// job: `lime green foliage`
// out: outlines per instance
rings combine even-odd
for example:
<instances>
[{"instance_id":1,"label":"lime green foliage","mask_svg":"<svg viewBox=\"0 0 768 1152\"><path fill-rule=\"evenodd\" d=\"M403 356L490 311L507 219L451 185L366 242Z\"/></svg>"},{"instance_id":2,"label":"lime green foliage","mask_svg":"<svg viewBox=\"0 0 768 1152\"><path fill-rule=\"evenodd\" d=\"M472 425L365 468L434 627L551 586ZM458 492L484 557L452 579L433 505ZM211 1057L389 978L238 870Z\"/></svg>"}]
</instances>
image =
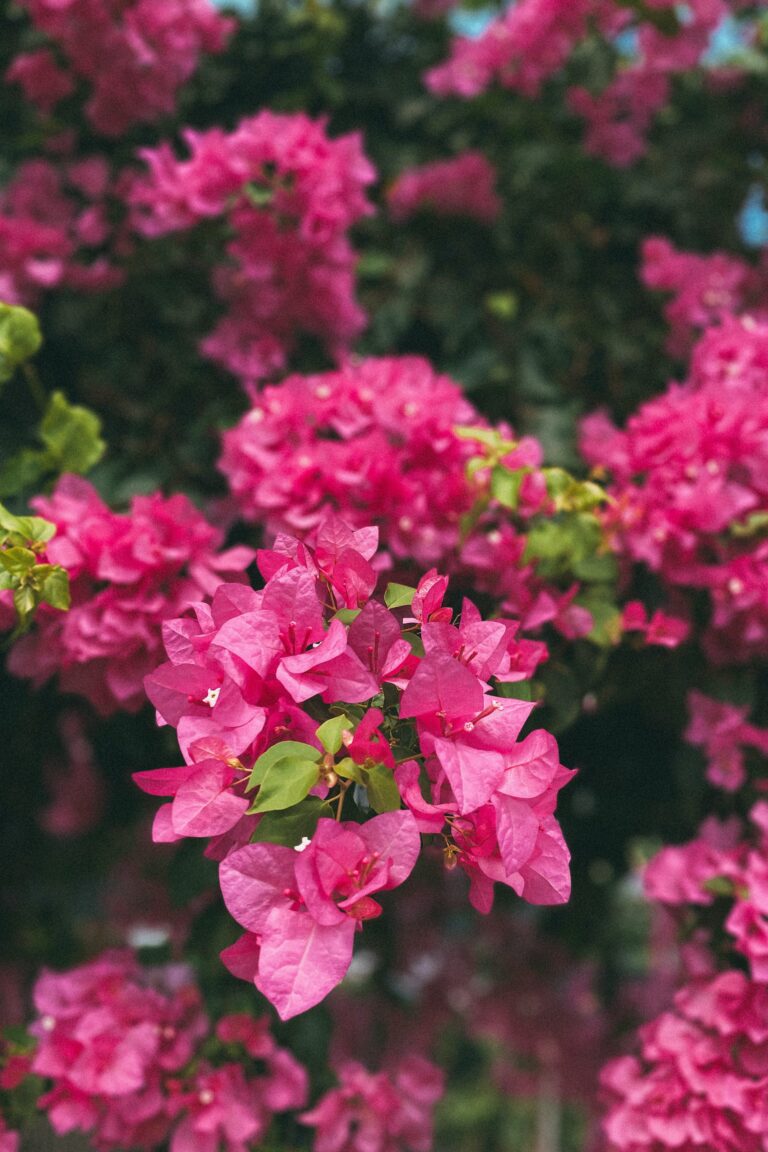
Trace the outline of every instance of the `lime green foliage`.
<instances>
[{"instance_id":1,"label":"lime green foliage","mask_svg":"<svg viewBox=\"0 0 768 1152\"><path fill-rule=\"evenodd\" d=\"M36 354L42 344L42 339L38 322L34 314L22 307L14 306L0 302L0 384L6 382L12 377L19 366Z\"/></svg>"},{"instance_id":2,"label":"lime green foliage","mask_svg":"<svg viewBox=\"0 0 768 1152\"><path fill-rule=\"evenodd\" d=\"M70 603L69 583L67 573L62 567L41 561L40 556L55 532L55 526L41 518L32 516L19 517L12 514L0 503L0 590L12 590L14 605L18 619L17 633L27 629L39 604L45 603L59 610L68 610Z\"/></svg>"},{"instance_id":3,"label":"lime green foliage","mask_svg":"<svg viewBox=\"0 0 768 1152\"><path fill-rule=\"evenodd\" d=\"M524 560L534 563L541 578L566 590L578 583L580 587L575 603L589 610L595 623L588 639L602 647L611 647L621 638L620 614L617 604L616 584L618 573L615 559L608 546L598 511L611 500L600 484L588 479L579 479L561 467L510 467L505 461L518 447L517 441L507 439L498 430L461 427L456 430L462 438L476 441L482 450L468 462L468 475L479 488L475 506L465 519L465 534L482 529L481 520L490 512L495 521L506 516L513 520L516 531L526 537ZM535 474L543 479L547 498L543 512L521 515L521 492L525 479Z\"/></svg>"},{"instance_id":4,"label":"lime green foliage","mask_svg":"<svg viewBox=\"0 0 768 1152\"><path fill-rule=\"evenodd\" d=\"M249 778L248 790L258 786L259 790L249 812L258 813L288 809L304 800L320 778L320 752L313 746L293 741L284 741L269 748L256 762Z\"/></svg>"},{"instance_id":5,"label":"lime green foliage","mask_svg":"<svg viewBox=\"0 0 768 1152\"><path fill-rule=\"evenodd\" d=\"M95 413L82 406L70 404L62 392L56 391L50 397L37 432L38 439L45 445L42 449L23 448L0 465L0 496L14 495L55 475L70 472L81 474L88 472L103 456L106 446L101 436L101 422Z\"/></svg>"}]
</instances>

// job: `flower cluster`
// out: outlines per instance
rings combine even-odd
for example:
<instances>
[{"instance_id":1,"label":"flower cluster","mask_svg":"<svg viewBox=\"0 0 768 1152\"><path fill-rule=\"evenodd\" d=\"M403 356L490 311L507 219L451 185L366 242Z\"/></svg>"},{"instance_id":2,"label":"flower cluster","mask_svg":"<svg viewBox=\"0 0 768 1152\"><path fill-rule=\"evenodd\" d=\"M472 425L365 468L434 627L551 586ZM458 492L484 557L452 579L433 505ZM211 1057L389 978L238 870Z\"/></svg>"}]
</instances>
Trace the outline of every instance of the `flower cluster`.
<instances>
[{"instance_id":1,"label":"flower cluster","mask_svg":"<svg viewBox=\"0 0 768 1152\"><path fill-rule=\"evenodd\" d=\"M364 192L376 174L363 153L359 133L330 140L322 123L303 114L283 115L265 111L242 121L230 134L218 129L183 133L189 156L179 160L167 143L141 153L148 167L147 175L137 178L129 194L136 230L148 237L192 229L203 221L225 220L231 237L226 247L226 260L214 272L214 290L227 309L214 331L202 341L202 351L250 385L283 369L300 333L318 339L333 356L342 353L363 326L364 316L354 298L354 254L346 234L352 225L372 210Z\"/></svg>"},{"instance_id":2,"label":"flower cluster","mask_svg":"<svg viewBox=\"0 0 768 1152\"><path fill-rule=\"evenodd\" d=\"M768 287L764 270L752 267L741 259L720 251L705 255L678 250L665 237L653 236L644 241L641 254L641 279L649 289L671 294L671 298L664 307L664 314L670 330L667 346L672 355L685 356L689 351L694 337L705 329L756 305L764 298Z\"/></svg>"},{"instance_id":3,"label":"flower cluster","mask_svg":"<svg viewBox=\"0 0 768 1152\"><path fill-rule=\"evenodd\" d=\"M105 505L89 482L74 476L63 476L50 497L38 497L31 502L37 511L56 526L56 535L47 545L48 560L68 570L73 604L66 614L42 606L37 615L35 630L21 637L12 649L8 663L11 672L40 684L56 674L61 690L85 696L103 714L119 709L136 710L143 702L142 678L156 663L162 649L162 621L176 615L191 602L210 595L222 581L239 580L254 556L250 549L239 547L220 552L221 536L182 494L166 499L159 494L133 497L128 513L115 513Z\"/></svg>"},{"instance_id":4,"label":"flower cluster","mask_svg":"<svg viewBox=\"0 0 768 1152\"><path fill-rule=\"evenodd\" d=\"M478 96L495 83L531 98L536 97L545 81L565 67L575 49L595 33L605 41L605 51L613 56L614 73L599 92L584 83L567 89L567 102L571 111L586 121L585 150L618 166L628 166L646 151L646 134L670 96L672 78L704 63L715 76L718 70L704 60L714 31L731 13L726 0L692 0L683 13L669 0L661 0L637 12L608 0L519 0L489 22L479 37L459 36L453 41L449 58L426 74L426 86L439 95L456 95L465 99Z\"/></svg>"},{"instance_id":5,"label":"flower cluster","mask_svg":"<svg viewBox=\"0 0 768 1152\"><path fill-rule=\"evenodd\" d=\"M496 172L483 153L476 151L465 151L451 160L439 161L408 169L400 174L388 192L389 209L393 219L400 221L407 219L422 208L441 216L467 216L489 224L500 215L502 205L495 188Z\"/></svg>"},{"instance_id":6,"label":"flower cluster","mask_svg":"<svg viewBox=\"0 0 768 1152\"><path fill-rule=\"evenodd\" d=\"M701 828L698 837L686 844L662 849L647 867L645 875L646 891L651 898L672 908L689 905L704 907L712 905L718 896L728 898L729 904L724 926L735 950L747 958L752 979L761 984L768 983L768 805L760 800L751 810L749 828L745 831L736 817L722 823L710 817Z\"/></svg>"},{"instance_id":7,"label":"flower cluster","mask_svg":"<svg viewBox=\"0 0 768 1152\"><path fill-rule=\"evenodd\" d=\"M647 133L656 115L669 100L672 77L699 66L709 46L712 33L730 12L726 0L695 0L687 6L683 17L670 0L660 0L631 24L628 10L615 18L613 32L620 30L633 45L629 59L620 62L612 79L598 94L583 86L569 89L568 99L571 110L586 120L585 150L618 166L628 166L645 153Z\"/></svg>"},{"instance_id":8,"label":"flower cluster","mask_svg":"<svg viewBox=\"0 0 768 1152\"><path fill-rule=\"evenodd\" d=\"M36 30L46 36L52 46L22 54L14 60L5 78L22 86L25 96L46 115L83 84L88 94L84 109L88 121L99 134L116 138L138 123L153 122L173 111L178 90L193 74L203 53L218 53L224 48L235 22L221 15L208 0L121 0L116 5L97 0L21 0ZM57 61L57 57L67 62L65 71Z\"/></svg>"},{"instance_id":9,"label":"flower cluster","mask_svg":"<svg viewBox=\"0 0 768 1152\"><path fill-rule=\"evenodd\" d=\"M220 882L226 906L247 933L222 955L231 972L254 981L285 1019L314 1005L342 979L351 961L355 933L383 910L375 896L406 881L422 849L420 834L439 837L447 867L461 866L471 879L470 901L483 912L491 909L495 882L506 884L531 903L562 903L570 894L569 855L554 814L558 791L573 775L560 766L555 739L542 729L518 739L534 705L502 695L504 683L519 679L515 621L483 621L476 607L465 599L459 620L443 602L449 581L432 570L415 589L389 585L383 602L374 596L377 531L330 518L319 524L313 548L283 536L258 558L266 584L260 592L234 585L219 587L209 605L194 605L194 614L165 624L168 661L146 678L146 690L162 721L176 727L185 766L139 773L136 781L149 793L173 797L155 816L155 838L166 842L193 835L212 839L207 852L220 860ZM395 613L398 604L411 613L404 621Z\"/></svg>"},{"instance_id":10,"label":"flower cluster","mask_svg":"<svg viewBox=\"0 0 768 1152\"><path fill-rule=\"evenodd\" d=\"M614 428L603 412L589 417L582 425L582 450L589 463L610 473L612 502L604 516L617 551L657 573L670 589L706 590L710 605L710 621L702 642L709 658L719 665L764 656L768 649L768 543L762 531L768 490L768 403L763 384L768 345L768 324L748 318L731 318L706 332L694 351L689 377L682 385L672 384L665 395L645 403L629 420L624 432Z\"/></svg>"},{"instance_id":11,"label":"flower cluster","mask_svg":"<svg viewBox=\"0 0 768 1152\"><path fill-rule=\"evenodd\" d=\"M220 467L245 519L263 522L269 531L311 536L328 511L336 511L357 527L375 521L380 527L383 545L397 558L411 558L423 565L442 563L458 546L460 518L473 507L474 493L465 476L465 466L473 454L472 445L454 435L454 426L480 423L480 417L454 381L436 373L427 361L414 356L349 362L340 371L310 376L292 375L278 386L266 387L237 426L224 433Z\"/></svg>"},{"instance_id":12,"label":"flower cluster","mask_svg":"<svg viewBox=\"0 0 768 1152\"><path fill-rule=\"evenodd\" d=\"M673 1007L640 1029L641 1048L639 1057L627 1056L614 1060L603 1070L602 1079L609 1107L603 1124L610 1149L616 1152L663 1152L667 1149L708 1152L758 1152L768 1141L768 1121L763 1105L768 1054L768 988L752 983L741 971L727 970L711 978L697 979L676 994Z\"/></svg>"},{"instance_id":13,"label":"flower cluster","mask_svg":"<svg viewBox=\"0 0 768 1152\"><path fill-rule=\"evenodd\" d=\"M688 698L689 724L684 737L689 743L703 750L707 759L706 776L710 783L727 791L734 792L741 788L748 780L745 760L745 749L751 748L768 756L768 730L758 728L747 721L748 707L738 707L706 696L698 692L691 692Z\"/></svg>"},{"instance_id":14,"label":"flower cluster","mask_svg":"<svg viewBox=\"0 0 768 1152\"><path fill-rule=\"evenodd\" d=\"M432 1147L432 1112L443 1091L443 1076L439 1069L422 1056L405 1057L391 1072L370 1073L356 1061L345 1061L337 1070L339 1086L331 1090L308 1112L301 1117L302 1123L315 1127L314 1152L403 1152L428 1152Z\"/></svg>"},{"instance_id":15,"label":"flower cluster","mask_svg":"<svg viewBox=\"0 0 768 1152\"><path fill-rule=\"evenodd\" d=\"M667 102L670 92L670 83L666 71L637 64L619 71L602 91L596 94L584 86L574 86L567 91L567 103L570 110L585 121L584 149L587 153L601 157L617 167L628 167L646 152L646 138L657 114Z\"/></svg>"},{"instance_id":16,"label":"flower cluster","mask_svg":"<svg viewBox=\"0 0 768 1152\"><path fill-rule=\"evenodd\" d=\"M585 36L589 20L597 6L590 0L521 0L491 22L478 38L460 37L454 40L449 59L426 74L426 83L432 91L441 95L453 94L466 98L477 96L495 82L530 97L538 93L542 83L566 63L575 44Z\"/></svg>"},{"instance_id":17,"label":"flower cluster","mask_svg":"<svg viewBox=\"0 0 768 1152\"><path fill-rule=\"evenodd\" d=\"M90 1134L100 1149L153 1149L169 1140L172 1152L240 1152L265 1136L273 1114L305 1106L308 1086L306 1073L289 1052L277 1046L265 1020L241 1016L222 1017L212 1032L188 970L179 965L142 969L131 952L113 952L65 973L43 972L36 984L33 997L38 1015L30 1030L37 1040L30 1071L52 1082L38 1103L58 1135L78 1131ZM252 1074L253 1060L260 1061L263 1072Z\"/></svg>"},{"instance_id":18,"label":"flower cluster","mask_svg":"<svg viewBox=\"0 0 768 1152\"><path fill-rule=\"evenodd\" d=\"M100 156L57 163L40 157L20 165L9 184L0 191L0 298L11 303L33 304L45 290L64 286L80 290L103 291L120 282L121 274L103 250L112 233L109 217L110 174L107 162Z\"/></svg>"},{"instance_id":19,"label":"flower cluster","mask_svg":"<svg viewBox=\"0 0 768 1152\"><path fill-rule=\"evenodd\" d=\"M506 614L517 618L522 631L537 633L548 623L568 638L589 634L593 621L590 612L576 600L582 586L564 561L545 572L530 537L534 522L544 526L543 551L566 559L601 546L598 521L578 513L578 495L569 503L579 485L562 471L542 468L542 447L530 436L513 441L507 426L489 429L455 383L417 356L350 361L338 372L288 377L281 385L264 388L239 424L224 434L220 465L243 518L264 524L272 534L285 531L312 542L319 523L328 512L338 513L354 526L377 522L388 563L441 566L461 585L491 595ZM540 641L530 641L523 674L530 675L547 653ZM556 525L551 521L566 508L575 514L571 525ZM550 496L549 486L568 490L561 502Z\"/></svg>"}]
</instances>

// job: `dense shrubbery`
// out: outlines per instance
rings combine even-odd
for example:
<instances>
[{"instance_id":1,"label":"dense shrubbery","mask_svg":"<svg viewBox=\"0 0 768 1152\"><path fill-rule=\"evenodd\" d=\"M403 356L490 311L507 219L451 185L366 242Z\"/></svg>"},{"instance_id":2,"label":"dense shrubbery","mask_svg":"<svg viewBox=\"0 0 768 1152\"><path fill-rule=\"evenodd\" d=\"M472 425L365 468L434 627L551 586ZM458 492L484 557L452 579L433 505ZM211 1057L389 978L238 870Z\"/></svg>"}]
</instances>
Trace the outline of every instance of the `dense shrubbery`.
<instances>
[{"instance_id":1,"label":"dense shrubbery","mask_svg":"<svg viewBox=\"0 0 768 1152\"><path fill-rule=\"evenodd\" d=\"M512 4L261 1L252 13L219 11L206 0L0 0L0 121L6 126L0 172L0 619L5 639L5 762L0 851L0 1152L36 1147L42 1123L102 1150L387 1152L561 1150L758 1152L768 1146L768 814L764 766L768 748L768 277L762 252L767 19L762 3L517 0Z\"/></svg>"}]
</instances>

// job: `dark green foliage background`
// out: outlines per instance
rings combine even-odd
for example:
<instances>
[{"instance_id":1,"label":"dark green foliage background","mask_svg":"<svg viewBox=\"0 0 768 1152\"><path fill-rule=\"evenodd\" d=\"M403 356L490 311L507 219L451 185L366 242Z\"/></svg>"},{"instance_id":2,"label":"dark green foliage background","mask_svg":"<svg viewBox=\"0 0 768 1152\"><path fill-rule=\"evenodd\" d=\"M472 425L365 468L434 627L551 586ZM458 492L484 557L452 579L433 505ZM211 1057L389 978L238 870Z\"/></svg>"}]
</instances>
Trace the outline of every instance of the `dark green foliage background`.
<instances>
[{"instance_id":1,"label":"dark green foliage background","mask_svg":"<svg viewBox=\"0 0 768 1152\"><path fill-rule=\"evenodd\" d=\"M550 82L535 102L496 89L472 102L433 99L420 81L424 70L446 56L448 37L442 24L419 22L404 8L383 16L370 4L341 0L325 5L264 0L221 57L208 60L183 93L178 119L111 143L82 135L82 151L107 153L117 166L131 161L135 148L175 134L181 125L229 127L264 107L328 116L331 134L360 130L381 178L374 192L378 213L358 228L360 297L371 318L358 350L363 354L421 353L461 381L481 411L542 438L549 462L576 466L575 420L599 404L621 419L684 369L665 355L661 304L638 283L638 248L645 235L661 233L686 250L742 249L736 219L749 188L763 174L764 133L746 129L745 108L756 111L749 123L765 123L766 73L754 70L735 88L718 91L699 75L682 77L652 135L647 157L625 171L584 155L581 125L563 109L567 82L604 83L613 65L610 50L596 39L579 50L564 76ZM138 244L123 289L92 297L54 292L39 309L46 342L37 362L43 383L100 414L110 451L92 476L106 498L120 505L135 491L183 489L200 502L225 493L215 469L219 432L246 408L238 383L197 356L195 343L217 318L207 276L225 238L214 226L200 234ZM543 917L545 929L601 964L601 988L609 1004L621 978L642 969L644 941L635 913L627 920L615 882L643 846L692 834L705 798L700 760L680 747L686 689L701 682L700 664L688 653L622 651L610 659L582 650L554 655L546 720L558 727L564 762L581 770L563 798L562 816L575 863L572 905ZM0 811L0 961L19 961L30 976L40 963L72 964L110 941L102 926L115 861L144 843L146 876L169 882L172 900L183 908L215 882L215 870L189 842L171 863L134 830L156 807L130 784L130 772L177 761L171 733L156 730L149 707L141 715L90 723L100 768L110 784L104 825L74 841L53 841L35 823L45 797L43 765L61 756L54 718L72 702L3 677L3 802ZM401 169L479 147L497 167L504 214L493 227L424 214L397 226L386 214L385 191ZM480 1152L526 1147L532 1122L525 1107L513 1111L481 1081L481 1053L446 1041L457 1079L438 1147ZM191 951L214 1003L248 1006L254 997L223 974L215 954L234 934L217 904L203 912L193 931ZM8 86L0 88L0 184L21 160L38 154L46 131ZM38 414L21 375L0 395L0 461L31 441ZM322 1008L290 1026L291 1039L320 1074L327 1030ZM19 10L0 5L0 73L32 38ZM294 366L301 371L327 366L317 348L305 347ZM754 690L746 676L730 684L735 699ZM369 935L387 952L385 921ZM75 102L59 116L63 127L76 115ZM591 712L579 718L586 692Z\"/></svg>"}]
</instances>

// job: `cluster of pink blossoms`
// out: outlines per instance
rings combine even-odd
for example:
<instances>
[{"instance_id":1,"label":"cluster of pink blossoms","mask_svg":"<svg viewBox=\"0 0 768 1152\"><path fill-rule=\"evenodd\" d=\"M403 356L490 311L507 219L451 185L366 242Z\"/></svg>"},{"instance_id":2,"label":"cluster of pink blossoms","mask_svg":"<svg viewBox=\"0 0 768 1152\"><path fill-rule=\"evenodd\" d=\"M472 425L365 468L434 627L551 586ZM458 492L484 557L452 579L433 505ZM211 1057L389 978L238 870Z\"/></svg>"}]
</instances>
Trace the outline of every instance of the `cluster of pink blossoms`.
<instances>
[{"instance_id":1,"label":"cluster of pink blossoms","mask_svg":"<svg viewBox=\"0 0 768 1152\"><path fill-rule=\"evenodd\" d=\"M414 356L348 362L340 371L309 376L292 375L279 385L265 388L238 425L223 434L223 454L219 465L245 519L264 523L268 531L310 536L329 511L336 511L357 527L376 521L384 545L396 559L411 558L423 566L442 562L458 546L460 517L471 509L475 496L465 477L465 468L474 451L472 444L455 436L454 426L480 423L480 417L454 380L436 373L427 361Z\"/></svg>"},{"instance_id":2,"label":"cluster of pink blossoms","mask_svg":"<svg viewBox=\"0 0 768 1152\"><path fill-rule=\"evenodd\" d=\"M537 576L535 561L526 559L525 521L552 508L542 471L542 448L533 438L522 438L503 461L511 470L524 469L518 509L522 530L505 509L489 509L465 540L461 520L488 491L488 468L467 477L467 465L482 449L470 437L457 434L457 426L485 427L481 416L466 399L459 385L416 356L349 361L340 371L308 376L293 375L277 386L263 388L250 411L224 437L220 464L243 519L265 524L269 532L287 532L312 542L319 523L331 511L358 527L376 521L390 562L436 565L455 574L462 583L494 596L507 614L518 618L522 630L536 631L549 622L566 636L586 635L593 624L590 613L573 602L579 590L576 584L564 591ZM530 640L522 672L529 676L547 653L543 645Z\"/></svg>"},{"instance_id":3,"label":"cluster of pink blossoms","mask_svg":"<svg viewBox=\"0 0 768 1152\"><path fill-rule=\"evenodd\" d=\"M16 57L5 77L21 86L27 99L47 114L84 84L86 89L85 116L96 131L106 136L119 136L138 123L152 122L173 112L178 89L194 74L202 53L218 53L225 47L235 21L220 14L208 0L119 0L115 3L94 0L21 0L37 30L47 37L52 45ZM63 57L67 68L63 69L57 60Z\"/></svg>"},{"instance_id":4,"label":"cluster of pink blossoms","mask_svg":"<svg viewBox=\"0 0 768 1152\"><path fill-rule=\"evenodd\" d=\"M615 75L598 94L585 86L572 86L566 95L570 109L586 121L585 150L619 166L629 165L646 152L646 134L669 97L672 77L701 65L714 31L731 12L727 0L691 0L683 15L672 0L658 0L646 11L633 18L632 9L606 0L519 0L493 19L479 37L457 37L453 42L449 59L426 74L426 85L437 94L472 98L487 90L494 83L535 98L544 82L566 65L575 48L595 32L612 45L620 34L633 40L631 54L625 61L617 50Z\"/></svg>"},{"instance_id":5,"label":"cluster of pink blossoms","mask_svg":"<svg viewBox=\"0 0 768 1152\"><path fill-rule=\"evenodd\" d=\"M383 910L375 896L406 881L422 850L421 834L439 837L448 867L461 866L471 879L470 900L482 912L491 910L495 881L507 885L533 904L562 903L570 894L569 855L554 814L558 790L573 776L559 764L557 742L542 729L518 739L534 705L495 694L491 686L520 679L514 621L483 621L476 607L465 599L460 620L443 603L448 581L432 570L413 591L391 586L406 608L396 613L375 597L377 529L353 529L336 518L319 525L313 549L284 536L258 558L265 585L261 592L229 584L187 616L167 623L164 632L169 661L146 678L146 690L162 722L175 725L186 766L139 773L136 781L149 793L174 797L155 816L155 839L166 841L188 836L211 838L207 853L220 860L220 882L226 906L247 933L222 956L231 971L255 983L286 1019L316 1004L343 978L351 962L355 933Z\"/></svg>"},{"instance_id":6,"label":"cluster of pink blossoms","mask_svg":"<svg viewBox=\"0 0 768 1152\"><path fill-rule=\"evenodd\" d=\"M432 1112L444 1089L444 1079L440 1069L421 1056L407 1056L390 1072L371 1073L355 1060L343 1061L337 1071L339 1086L329 1091L312 1110L303 1114L302 1123L316 1127L314 1152L421 1152L430 1152L433 1146Z\"/></svg>"},{"instance_id":7,"label":"cluster of pink blossoms","mask_svg":"<svg viewBox=\"0 0 768 1152\"><path fill-rule=\"evenodd\" d=\"M602 1079L608 1106L604 1127L611 1152L698 1152L761 1152L768 1142L768 1115L764 1106L768 1073L768 988L751 982L741 971L727 970L713 977L700 977L676 993L673 1007L640 1029L641 1056L627 1056L614 1060L603 1070Z\"/></svg>"},{"instance_id":8,"label":"cluster of pink blossoms","mask_svg":"<svg viewBox=\"0 0 768 1152\"><path fill-rule=\"evenodd\" d=\"M128 513L115 513L105 505L89 482L74 476L63 476L50 497L38 497L31 502L37 512L56 526L56 535L47 546L48 562L62 565L69 573L73 607L65 613L43 607L38 613L34 630L17 641L9 655L8 669L39 684L56 674L61 690L85 696L101 712L138 709L143 701L143 677L156 664L162 649L162 621L176 615L192 602L211 595L222 581L241 580L254 552L241 546L220 552L221 535L182 494L166 499L159 494L133 497Z\"/></svg>"},{"instance_id":9,"label":"cluster of pink blossoms","mask_svg":"<svg viewBox=\"0 0 768 1152\"><path fill-rule=\"evenodd\" d=\"M226 247L227 261L214 271L214 291L227 310L215 329L202 341L201 351L250 385L283 369L299 333L318 338L332 355L340 355L363 327L364 315L354 299L354 253L348 238L349 228L372 210L364 192L376 174L363 152L359 133L330 140L323 124L302 114L286 115L265 111L243 121L229 134L217 128L204 132L184 131L189 158L178 159L168 144L141 151L149 173L136 179L129 195L137 231L149 237L193 229L206 220L225 220L232 235Z\"/></svg>"},{"instance_id":10,"label":"cluster of pink blossoms","mask_svg":"<svg viewBox=\"0 0 768 1152\"><path fill-rule=\"evenodd\" d=\"M629 420L623 432L615 428L604 413L592 414L582 425L582 452L590 464L610 473L609 491L614 500L605 513L605 523L617 552L657 573L672 591L705 589L712 610L702 643L708 657L719 665L763 657L768 651L768 542L761 529L768 494L768 397L763 386L768 358L768 323L747 318L730 318L705 333L694 351L689 376L682 385L672 384L666 394L645 403Z\"/></svg>"},{"instance_id":11,"label":"cluster of pink blossoms","mask_svg":"<svg viewBox=\"0 0 768 1152\"><path fill-rule=\"evenodd\" d=\"M593 0L519 0L491 22L478 38L458 37L453 42L449 59L426 74L426 83L433 92L442 95L454 94L464 98L471 98L483 92L495 82L530 97L537 95L543 82L566 63L575 45L585 37L590 19L611 11L611 5Z\"/></svg>"},{"instance_id":12,"label":"cluster of pink blossoms","mask_svg":"<svg viewBox=\"0 0 768 1152\"><path fill-rule=\"evenodd\" d=\"M655 856L645 870L645 888L650 898L670 908L707 907L714 903L716 896L727 897L730 903L723 926L735 950L747 959L752 980L760 984L768 984L768 805L760 800L750 811L750 825L746 830L736 817L722 822L713 817L705 821L695 839L683 845L666 847Z\"/></svg>"},{"instance_id":13,"label":"cluster of pink blossoms","mask_svg":"<svg viewBox=\"0 0 768 1152\"><path fill-rule=\"evenodd\" d=\"M388 202L392 218L399 221L406 220L422 208L442 216L466 216L489 224L500 215L502 205L496 190L496 170L480 151L466 151L451 159L431 163L402 171L388 191Z\"/></svg>"},{"instance_id":14,"label":"cluster of pink blossoms","mask_svg":"<svg viewBox=\"0 0 768 1152\"><path fill-rule=\"evenodd\" d=\"M173 1152L246 1152L264 1141L274 1115L306 1108L309 1088L306 1069L274 1041L267 1018L240 1014L222 1016L213 1027L204 1012L199 991L185 965L142 967L130 951L106 952L91 962L65 972L43 971L33 988L37 1016L30 1028L34 1048L0 1059L0 1089L12 1091L31 1073L48 1082L38 1104L57 1134L85 1133L102 1152L129 1147L150 1152L162 1146ZM408 1056L384 1071L372 1073L354 1061L341 1061L337 1073L339 1083L295 1119L314 1129L313 1152L427 1152L432 1146L432 1112L443 1091L443 1073L423 1056ZM0 1117L0 1152L17 1152L19 1135L7 1129Z\"/></svg>"},{"instance_id":15,"label":"cluster of pink blossoms","mask_svg":"<svg viewBox=\"0 0 768 1152\"><path fill-rule=\"evenodd\" d=\"M702 749L707 759L706 776L710 783L729 792L735 792L745 784L748 778L744 751L749 748L768 755L768 730L759 728L747 721L748 707L740 707L716 700L694 691L688 696L689 724L685 734L686 741L691 744Z\"/></svg>"},{"instance_id":16,"label":"cluster of pink blossoms","mask_svg":"<svg viewBox=\"0 0 768 1152\"><path fill-rule=\"evenodd\" d=\"M113 952L65 973L44 972L35 984L34 1001L38 1016L30 1030L37 1040L30 1071L52 1082L38 1103L58 1135L74 1131L88 1133L104 1152L127 1147L151 1150L170 1140L171 1152L243 1152L265 1136L273 1114L305 1106L308 1091L307 1074L287 1050L278 1047L270 1033L267 1020L240 1016L223 1017L212 1031L189 971L181 965L143 969L130 952ZM248 1065L260 1060L263 1071L253 1075Z\"/></svg>"},{"instance_id":17,"label":"cluster of pink blossoms","mask_svg":"<svg viewBox=\"0 0 768 1152\"><path fill-rule=\"evenodd\" d=\"M667 346L670 353L680 357L687 355L695 337L705 329L747 310L754 314L768 294L768 280L765 267L754 268L739 258L721 251L703 255L679 250L664 237L655 236L645 239L641 253L641 275L643 283L650 289L672 294L664 309L665 318L670 328Z\"/></svg>"},{"instance_id":18,"label":"cluster of pink blossoms","mask_svg":"<svg viewBox=\"0 0 768 1152\"><path fill-rule=\"evenodd\" d=\"M0 191L0 296L5 302L34 305L44 290L60 287L102 292L120 281L120 273L104 252L113 231L108 216L111 179L107 163L102 157L93 157L58 164L43 158L28 161L19 167L10 183Z\"/></svg>"},{"instance_id":19,"label":"cluster of pink blossoms","mask_svg":"<svg viewBox=\"0 0 768 1152\"><path fill-rule=\"evenodd\" d=\"M673 1006L640 1030L640 1055L614 1059L602 1072L607 1108L603 1124L611 1152L692 1152L716 1149L726 1152L761 1152L768 1142L768 1116L764 1105L768 1074L768 806L763 800L753 806L747 828L736 816L724 821L709 817L693 842L664 848L646 865L644 881L648 897L679 914L680 925L687 929L687 940L681 950L687 981L675 996ZM746 722L744 711L701 697L694 697L688 739L704 747L710 756L725 758L725 773L742 774L740 742L764 749L766 734ZM718 973L714 944L719 952L728 945L748 961L750 975L728 968ZM708 909L707 924L690 933L690 910Z\"/></svg>"},{"instance_id":20,"label":"cluster of pink blossoms","mask_svg":"<svg viewBox=\"0 0 768 1152\"><path fill-rule=\"evenodd\" d=\"M582 86L570 88L568 95L569 108L586 120L585 150L618 166L628 166L645 153L647 134L657 114L669 100L672 77L699 66L709 46L712 34L731 9L726 0L694 0L685 6L685 14L670 0L658 0L651 6L657 17L667 17L673 27L660 27L648 14L631 24L629 8L616 17L612 32L621 31L633 36L633 48L629 60L617 67L616 73L605 88L597 94Z\"/></svg>"}]
</instances>

